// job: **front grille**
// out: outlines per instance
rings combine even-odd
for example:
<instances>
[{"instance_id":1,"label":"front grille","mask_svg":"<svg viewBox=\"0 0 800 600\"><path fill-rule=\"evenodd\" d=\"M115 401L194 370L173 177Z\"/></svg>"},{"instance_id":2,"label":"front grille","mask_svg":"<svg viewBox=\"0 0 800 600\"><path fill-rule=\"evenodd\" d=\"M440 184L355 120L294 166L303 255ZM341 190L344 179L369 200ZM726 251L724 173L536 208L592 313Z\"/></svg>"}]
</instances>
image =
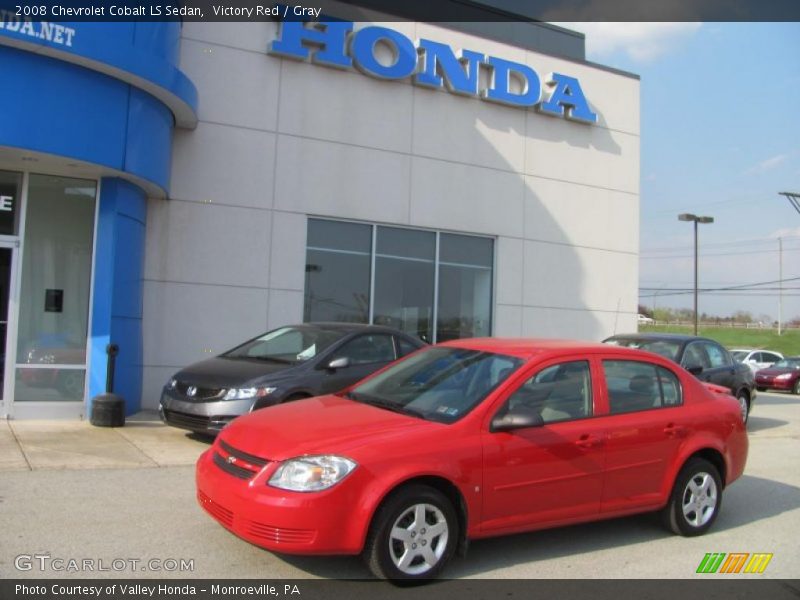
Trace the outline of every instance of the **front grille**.
<instances>
[{"instance_id":1,"label":"front grille","mask_svg":"<svg viewBox=\"0 0 800 600\"><path fill-rule=\"evenodd\" d=\"M213 517L225 526L232 529L233 523L233 512L223 507L212 500L201 491L198 490L197 498L200 505L204 509Z\"/></svg>"},{"instance_id":2,"label":"front grille","mask_svg":"<svg viewBox=\"0 0 800 600\"><path fill-rule=\"evenodd\" d=\"M198 386L184 382L178 382L176 385L176 391L182 396L194 401L203 401L218 400L223 397L227 390L222 388L210 388ZM194 395L189 395L188 390L193 387L195 391Z\"/></svg>"},{"instance_id":3,"label":"front grille","mask_svg":"<svg viewBox=\"0 0 800 600\"><path fill-rule=\"evenodd\" d=\"M253 477L254 472L243 467L229 462L219 454L215 452L213 456L213 462L222 470L231 475L240 479L247 480Z\"/></svg>"},{"instance_id":4,"label":"front grille","mask_svg":"<svg viewBox=\"0 0 800 600\"><path fill-rule=\"evenodd\" d=\"M313 542L316 536L316 530L280 528L265 524L253 521L244 521L244 528L245 532L252 537L259 538L271 543L309 544Z\"/></svg>"},{"instance_id":5,"label":"front grille","mask_svg":"<svg viewBox=\"0 0 800 600\"><path fill-rule=\"evenodd\" d=\"M261 471L263 467L269 464L269 460L250 454L234 448L224 441L219 440L218 446L213 455L213 461L220 469L233 476L247 481Z\"/></svg>"},{"instance_id":6,"label":"front grille","mask_svg":"<svg viewBox=\"0 0 800 600\"><path fill-rule=\"evenodd\" d=\"M194 430L208 430L210 423L209 417L185 413L164 409L164 416L167 423L174 426Z\"/></svg>"},{"instance_id":7,"label":"front grille","mask_svg":"<svg viewBox=\"0 0 800 600\"><path fill-rule=\"evenodd\" d=\"M269 463L270 461L234 448L222 440L219 440L220 447L228 454L257 466L262 467Z\"/></svg>"}]
</instances>

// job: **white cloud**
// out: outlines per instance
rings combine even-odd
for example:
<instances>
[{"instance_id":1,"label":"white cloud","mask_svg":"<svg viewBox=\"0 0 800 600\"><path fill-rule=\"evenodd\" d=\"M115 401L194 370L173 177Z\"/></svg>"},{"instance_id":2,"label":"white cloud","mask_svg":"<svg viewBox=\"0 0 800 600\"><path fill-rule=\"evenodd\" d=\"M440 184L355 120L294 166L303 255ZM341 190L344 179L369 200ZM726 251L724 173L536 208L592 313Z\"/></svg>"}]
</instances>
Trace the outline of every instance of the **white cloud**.
<instances>
[{"instance_id":1,"label":"white cloud","mask_svg":"<svg viewBox=\"0 0 800 600\"><path fill-rule=\"evenodd\" d=\"M698 31L702 24L697 22L581 22L553 23L560 26L582 32L586 35L586 43L587 57L591 60L601 60L618 51L627 53L630 58L638 62L649 62L669 52L678 46L689 36Z\"/></svg>"},{"instance_id":2,"label":"white cloud","mask_svg":"<svg viewBox=\"0 0 800 600\"><path fill-rule=\"evenodd\" d=\"M785 154L780 154L764 160L746 170L744 174L750 175L757 174L761 174L777 167L785 161L789 157Z\"/></svg>"}]
</instances>

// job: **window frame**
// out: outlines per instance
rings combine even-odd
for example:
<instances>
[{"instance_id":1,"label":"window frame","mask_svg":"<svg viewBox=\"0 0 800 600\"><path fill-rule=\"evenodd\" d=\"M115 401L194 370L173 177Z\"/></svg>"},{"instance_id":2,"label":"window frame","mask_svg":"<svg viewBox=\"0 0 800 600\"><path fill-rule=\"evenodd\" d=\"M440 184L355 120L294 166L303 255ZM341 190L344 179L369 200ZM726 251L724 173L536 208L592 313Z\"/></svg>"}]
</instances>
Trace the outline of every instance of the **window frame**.
<instances>
[{"instance_id":1,"label":"window frame","mask_svg":"<svg viewBox=\"0 0 800 600\"><path fill-rule=\"evenodd\" d=\"M376 268L377 248L377 237L379 228L403 229L418 232L427 232L435 234L434 276L433 297L431 315L431 339L420 338L427 343L434 344L438 342L440 267L443 263L441 256L441 235L451 235L491 241L491 272L490 281L488 327L488 336L494 335L496 316L498 236L487 235L421 227L413 227L401 224L368 222L319 216L309 215L306 221L306 232L310 220L336 223L362 225L371 227L372 237L370 256L368 316L366 324L374 325ZM303 312L305 320L306 311L307 291L304 287L303 294ZM308 256L309 244L306 238L306 261ZM317 246L314 250L321 250Z\"/></svg>"},{"instance_id":2,"label":"window frame","mask_svg":"<svg viewBox=\"0 0 800 600\"><path fill-rule=\"evenodd\" d=\"M631 358L618 356L607 356L599 358L599 370L602 375L607 406L606 407L607 413L605 415L611 417L681 407L685 405L685 395L682 381L680 376L671 369L663 365L645 360ZM616 412L612 410L611 390L608 384L608 378L606 374L605 365L606 362L624 362L642 364L652 367L656 378L660 399L660 405ZM661 372L667 373L677 383L678 398L678 402L674 404L666 404Z\"/></svg>"}]
</instances>

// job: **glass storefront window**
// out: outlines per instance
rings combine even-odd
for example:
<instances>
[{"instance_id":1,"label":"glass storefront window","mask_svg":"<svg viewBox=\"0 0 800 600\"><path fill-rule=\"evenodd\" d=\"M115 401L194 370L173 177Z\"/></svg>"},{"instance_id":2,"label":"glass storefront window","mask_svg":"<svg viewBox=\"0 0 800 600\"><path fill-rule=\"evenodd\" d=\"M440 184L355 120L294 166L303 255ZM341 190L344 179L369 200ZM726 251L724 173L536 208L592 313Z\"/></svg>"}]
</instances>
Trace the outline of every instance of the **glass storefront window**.
<instances>
[{"instance_id":1,"label":"glass storefront window","mask_svg":"<svg viewBox=\"0 0 800 600\"><path fill-rule=\"evenodd\" d=\"M327 321L369 323L371 257L372 247L372 227L367 225L311 219L308 223L307 252L305 271L305 297L304 322Z\"/></svg>"},{"instance_id":2,"label":"glass storefront window","mask_svg":"<svg viewBox=\"0 0 800 600\"><path fill-rule=\"evenodd\" d=\"M374 323L392 327L427 340L432 339L436 233L397 228L378 227L376 242Z\"/></svg>"},{"instance_id":3,"label":"glass storefront window","mask_svg":"<svg viewBox=\"0 0 800 600\"><path fill-rule=\"evenodd\" d=\"M468 337L482 337L491 335L491 311L493 260L493 243L490 239L442 233L440 237L439 266L439 286L437 328L437 342Z\"/></svg>"},{"instance_id":4,"label":"glass storefront window","mask_svg":"<svg viewBox=\"0 0 800 600\"><path fill-rule=\"evenodd\" d=\"M15 400L30 401L68 400L82 401L84 388L95 213L96 182L44 175L30 175L22 262L16 361Z\"/></svg>"},{"instance_id":5,"label":"glass storefront window","mask_svg":"<svg viewBox=\"0 0 800 600\"><path fill-rule=\"evenodd\" d=\"M431 342L460 338L491 335L494 240L490 238L430 231L314 219L309 218L304 321L351 321L391 326Z\"/></svg>"}]
</instances>

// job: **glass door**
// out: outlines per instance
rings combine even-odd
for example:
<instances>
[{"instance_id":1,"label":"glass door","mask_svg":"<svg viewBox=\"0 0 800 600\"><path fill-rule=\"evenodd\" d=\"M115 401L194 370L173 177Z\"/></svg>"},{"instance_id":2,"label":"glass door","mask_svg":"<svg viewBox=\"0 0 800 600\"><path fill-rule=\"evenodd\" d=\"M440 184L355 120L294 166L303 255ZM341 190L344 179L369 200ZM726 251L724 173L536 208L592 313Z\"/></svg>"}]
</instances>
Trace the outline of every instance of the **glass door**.
<instances>
[{"instance_id":1,"label":"glass door","mask_svg":"<svg viewBox=\"0 0 800 600\"><path fill-rule=\"evenodd\" d=\"M14 372L11 368L13 364L12 356L9 356L8 347L10 327L11 300L14 296L14 266L16 243L0 242L0 417L6 417L9 412L9 405L6 400L10 398L11 378L6 377L6 373Z\"/></svg>"},{"instance_id":2,"label":"glass door","mask_svg":"<svg viewBox=\"0 0 800 600\"><path fill-rule=\"evenodd\" d=\"M20 275L19 304L16 334L15 371L13 394L13 418L75 418L83 415L86 391L87 347L97 186L95 181L31 174L28 181Z\"/></svg>"}]
</instances>

